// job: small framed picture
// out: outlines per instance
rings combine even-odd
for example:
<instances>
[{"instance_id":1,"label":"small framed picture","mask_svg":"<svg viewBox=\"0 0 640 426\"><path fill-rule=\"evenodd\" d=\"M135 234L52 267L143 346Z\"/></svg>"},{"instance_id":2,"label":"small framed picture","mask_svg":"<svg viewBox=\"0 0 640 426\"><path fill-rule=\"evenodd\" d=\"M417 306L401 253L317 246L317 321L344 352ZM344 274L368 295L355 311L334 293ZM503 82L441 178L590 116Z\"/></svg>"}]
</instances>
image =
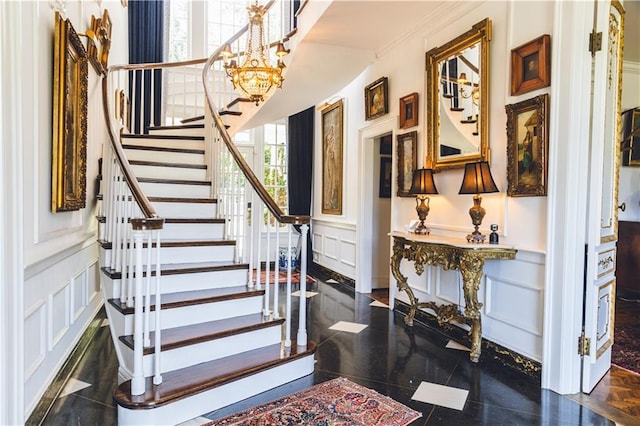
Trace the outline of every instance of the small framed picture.
<instances>
[{"instance_id":1,"label":"small framed picture","mask_svg":"<svg viewBox=\"0 0 640 426\"><path fill-rule=\"evenodd\" d=\"M414 171L417 167L417 131L413 131L408 133L399 135L397 137L397 196L402 197L412 197L408 190L410 190Z\"/></svg>"},{"instance_id":2,"label":"small framed picture","mask_svg":"<svg viewBox=\"0 0 640 426\"><path fill-rule=\"evenodd\" d=\"M511 51L511 96L518 95L549 86L551 66L550 61L550 36L546 34L535 39L516 48Z\"/></svg>"},{"instance_id":3,"label":"small framed picture","mask_svg":"<svg viewBox=\"0 0 640 426\"><path fill-rule=\"evenodd\" d=\"M379 198L391 198L391 190L392 168L392 157L380 157L380 167L379 190Z\"/></svg>"},{"instance_id":4,"label":"small framed picture","mask_svg":"<svg viewBox=\"0 0 640 426\"><path fill-rule=\"evenodd\" d=\"M387 77L383 77L365 87L365 116L366 120L372 120L388 113L388 81Z\"/></svg>"},{"instance_id":5,"label":"small framed picture","mask_svg":"<svg viewBox=\"0 0 640 426\"><path fill-rule=\"evenodd\" d=\"M640 166L640 107L634 109L630 109L622 113L621 117L622 125L622 139L621 143L622 161L622 166Z\"/></svg>"},{"instance_id":6,"label":"small framed picture","mask_svg":"<svg viewBox=\"0 0 640 426\"><path fill-rule=\"evenodd\" d=\"M548 111L548 95L544 94L512 105L506 105L507 119L507 178L508 182L507 195L512 196L543 196L547 194Z\"/></svg>"},{"instance_id":7,"label":"small framed picture","mask_svg":"<svg viewBox=\"0 0 640 426\"><path fill-rule=\"evenodd\" d=\"M400 121L399 125L400 129L404 129L416 126L418 125L418 93L413 93L400 98L399 110L400 112Z\"/></svg>"}]
</instances>

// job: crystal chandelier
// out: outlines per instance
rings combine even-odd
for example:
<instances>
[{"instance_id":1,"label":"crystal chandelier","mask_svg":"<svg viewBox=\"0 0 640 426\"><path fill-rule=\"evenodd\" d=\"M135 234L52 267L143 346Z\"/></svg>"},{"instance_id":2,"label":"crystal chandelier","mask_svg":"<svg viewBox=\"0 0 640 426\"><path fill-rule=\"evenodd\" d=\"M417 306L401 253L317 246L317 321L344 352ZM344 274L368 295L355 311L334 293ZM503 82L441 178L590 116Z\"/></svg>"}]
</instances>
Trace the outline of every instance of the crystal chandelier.
<instances>
[{"instance_id":1,"label":"crystal chandelier","mask_svg":"<svg viewBox=\"0 0 640 426\"><path fill-rule=\"evenodd\" d=\"M248 7L249 24L247 44L244 61L240 67L235 60L228 61L232 55L230 47L227 43L222 52L226 73L230 78L234 88L238 90L257 105L271 95L276 89L281 87L283 81L282 72L286 67L282 58L290 52L285 49L282 41L277 44L276 54L279 58L275 67L270 65L268 60L269 46L264 45L263 17L267 10L265 7L258 5L256 0L255 4Z\"/></svg>"}]
</instances>

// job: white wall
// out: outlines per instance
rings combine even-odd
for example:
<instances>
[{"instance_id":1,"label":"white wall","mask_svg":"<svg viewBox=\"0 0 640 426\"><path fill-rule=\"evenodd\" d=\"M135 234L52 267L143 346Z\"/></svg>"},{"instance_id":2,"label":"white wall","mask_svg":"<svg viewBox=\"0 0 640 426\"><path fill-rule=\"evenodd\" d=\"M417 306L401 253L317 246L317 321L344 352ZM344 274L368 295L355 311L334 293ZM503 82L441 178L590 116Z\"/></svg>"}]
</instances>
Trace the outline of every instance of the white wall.
<instances>
[{"instance_id":1,"label":"white wall","mask_svg":"<svg viewBox=\"0 0 640 426\"><path fill-rule=\"evenodd\" d=\"M21 236L1 254L6 264L20 263L22 274L19 279L2 284L11 286L21 304L11 319L22 338L16 339L19 360L14 367L21 370L11 385L21 410L9 423L23 423L32 411L101 305L97 259L95 181L98 171L98 161L106 138L102 108L101 83L89 64L87 152L87 208L75 212L51 213L51 183L53 60L54 11L50 5L55 3L62 6L77 32L82 34L89 27L91 15L100 15L105 8L109 10L113 25L110 64L127 62L127 14L120 1L103 1L15 2L3 12L3 22L14 22L16 27L5 40L17 46L20 54L3 63L8 75L20 76L12 82L15 86L8 97L3 96L2 120L11 120L15 136L2 142L13 146L16 173L8 184L21 190L15 210L21 219Z\"/></svg>"},{"instance_id":2,"label":"white wall","mask_svg":"<svg viewBox=\"0 0 640 426\"><path fill-rule=\"evenodd\" d=\"M626 211L618 210L618 219L624 221L640 221L640 167L621 167L619 177L619 193L618 204L626 203ZM640 63L626 62L623 65L623 81L622 104L622 111L640 106Z\"/></svg>"},{"instance_id":3,"label":"white wall","mask_svg":"<svg viewBox=\"0 0 640 426\"><path fill-rule=\"evenodd\" d=\"M487 211L481 230L486 233L490 224L497 223L500 229L500 242L517 246L518 254L515 261L488 261L479 296L486 303L483 312L483 336L539 361L542 357L542 319L545 281L546 221L547 197L507 197L507 146L505 105L525 100L550 91L549 87L516 97L510 97L510 50L543 34L551 34L553 39L554 5L550 2L513 2L460 2L453 5L427 6L424 12L431 15L412 33L377 53L377 60L350 84L334 95L345 99L345 159L343 216L323 215L320 211L321 176L316 171L314 193L314 219L322 222L322 228L314 227L314 241L322 238L321 233L335 226L359 226L358 213L360 197L357 176L365 172L355 149L358 143L357 132L375 126L375 122L398 118L399 98L413 92L418 92L420 105L418 131L418 167L423 166L426 153L425 88L425 52L445 43L466 31L474 24L487 17L492 20L493 38L490 44L490 108L489 133L492 173L501 193L483 195L483 205ZM462 169L439 172L434 178L440 195L431 196L431 209L426 221L434 234L446 234L463 238L472 228L468 210L472 203L472 196L458 195L462 174ZM403 265L403 273L407 270L410 284L418 290L420 300L461 303L460 273L432 268L420 277L411 274L411 266ZM389 114L373 122L364 121L364 86L384 76L389 79ZM392 229L401 230L416 217L414 199L392 196ZM317 143L315 170L319 172L322 157ZM397 169L395 154L396 127L394 131L394 195L396 191L395 174ZM322 139L317 125L316 141ZM318 113L317 122L322 122Z\"/></svg>"}]
</instances>

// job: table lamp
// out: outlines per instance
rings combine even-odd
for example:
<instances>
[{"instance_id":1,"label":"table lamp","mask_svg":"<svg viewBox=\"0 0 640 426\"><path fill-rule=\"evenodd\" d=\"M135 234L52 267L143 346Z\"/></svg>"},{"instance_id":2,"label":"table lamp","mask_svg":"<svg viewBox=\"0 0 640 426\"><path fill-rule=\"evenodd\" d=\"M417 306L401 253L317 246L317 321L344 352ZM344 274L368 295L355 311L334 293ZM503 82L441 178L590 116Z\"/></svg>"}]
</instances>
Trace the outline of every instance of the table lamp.
<instances>
[{"instance_id":1,"label":"table lamp","mask_svg":"<svg viewBox=\"0 0 640 426\"><path fill-rule=\"evenodd\" d=\"M468 242L481 243L485 241L486 236L480 233L479 227L486 212L481 205L481 193L491 193L499 191L492 177L488 162L486 160L474 163L466 163L465 170L463 179L459 194L474 194L473 201L473 207L469 211L475 230L466 237Z\"/></svg>"},{"instance_id":2,"label":"table lamp","mask_svg":"<svg viewBox=\"0 0 640 426\"><path fill-rule=\"evenodd\" d=\"M430 209L427 194L438 194L433 178L433 170L431 169L422 168L414 171L412 179L412 184L409 193L416 196L416 209L420 222L415 229L414 233L424 235L429 234L430 230L425 226L424 222Z\"/></svg>"}]
</instances>

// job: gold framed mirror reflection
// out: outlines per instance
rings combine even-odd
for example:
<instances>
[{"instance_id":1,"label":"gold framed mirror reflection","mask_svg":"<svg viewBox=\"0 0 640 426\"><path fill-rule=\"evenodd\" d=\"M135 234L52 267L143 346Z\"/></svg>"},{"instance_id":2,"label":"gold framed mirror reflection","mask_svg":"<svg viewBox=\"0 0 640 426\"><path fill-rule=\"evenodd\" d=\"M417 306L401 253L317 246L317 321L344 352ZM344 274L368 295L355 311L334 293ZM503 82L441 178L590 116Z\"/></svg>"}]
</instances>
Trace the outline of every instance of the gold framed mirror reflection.
<instances>
[{"instance_id":1,"label":"gold framed mirror reflection","mask_svg":"<svg viewBox=\"0 0 640 426\"><path fill-rule=\"evenodd\" d=\"M486 18L473 26L470 30L441 46L429 50L426 54L426 77L427 151L426 166L435 170L462 167L468 162L489 161L488 123L489 119L489 43L491 39L491 20Z\"/></svg>"}]
</instances>

